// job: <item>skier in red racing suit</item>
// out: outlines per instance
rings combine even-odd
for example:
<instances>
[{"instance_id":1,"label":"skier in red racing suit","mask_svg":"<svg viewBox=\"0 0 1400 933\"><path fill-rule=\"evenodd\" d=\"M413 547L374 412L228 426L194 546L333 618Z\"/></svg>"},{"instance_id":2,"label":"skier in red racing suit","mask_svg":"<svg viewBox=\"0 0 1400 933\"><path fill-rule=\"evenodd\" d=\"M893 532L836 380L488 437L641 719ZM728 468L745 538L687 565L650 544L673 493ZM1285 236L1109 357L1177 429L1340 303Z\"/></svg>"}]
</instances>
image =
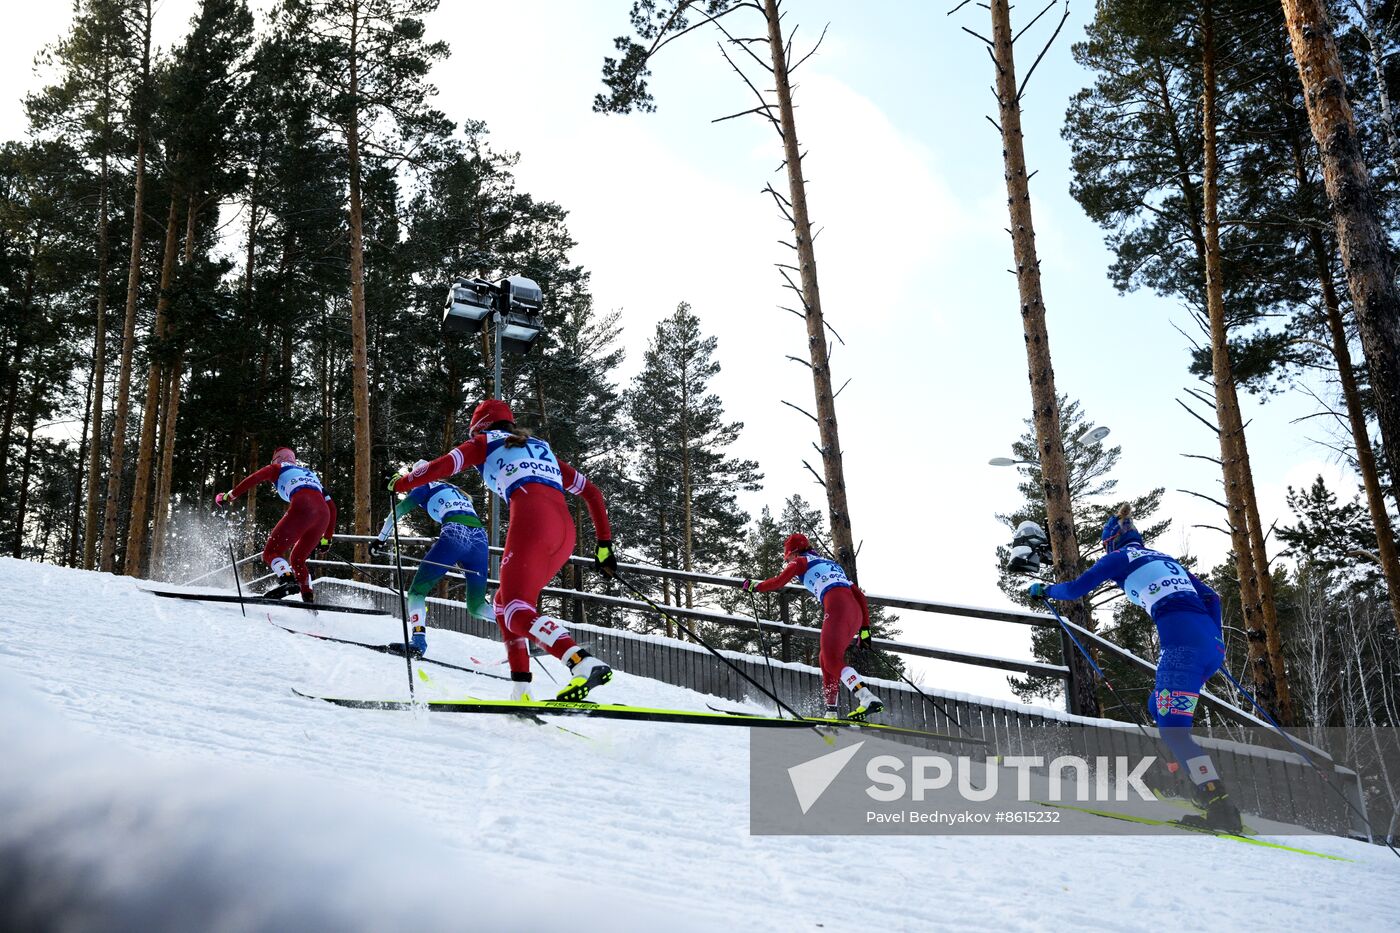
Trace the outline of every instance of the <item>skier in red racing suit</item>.
<instances>
[{"instance_id":1,"label":"skier in red racing suit","mask_svg":"<svg viewBox=\"0 0 1400 933\"><path fill-rule=\"evenodd\" d=\"M298 462L293 449L282 447L274 451L271 463L245 478L230 491L216 495L215 503L222 508L228 508L234 500L259 483L271 482L282 499L288 503L288 509L269 535L261 558L278 577L277 583L264 595L279 598L300 590L303 601L313 602L312 586L306 560L317 546L328 546L334 532L337 511L334 502L324 493L319 475ZM290 562L285 557L290 550Z\"/></svg>"},{"instance_id":2,"label":"skier in red racing suit","mask_svg":"<svg viewBox=\"0 0 1400 933\"><path fill-rule=\"evenodd\" d=\"M504 640L514 688L512 699L529 699L531 679L527 638L533 640L570 667L572 678L557 695L559 700L577 701L612 678L612 669L577 644L559 620L538 614L539 593L567 561L575 545L575 527L563 494L567 492L584 498L597 535L596 566L606 577L615 574L616 559L612 552L610 526L602 493L581 473L557 458L548 443L516 428L513 413L504 401L487 399L475 408L469 428L470 438L441 457L395 478L390 488L402 494L428 482L444 479L472 466L480 472L488 488L508 504L509 522L500 569L500 584L494 598L494 612Z\"/></svg>"},{"instance_id":3,"label":"skier in red racing suit","mask_svg":"<svg viewBox=\"0 0 1400 933\"><path fill-rule=\"evenodd\" d=\"M850 690L857 705L848 717L861 722L884 709L883 703L862 681L860 674L845 662L846 649L858 634L865 640L869 638L869 609L863 592L851 582L840 565L813 550L807 537L799 533L790 535L784 542L785 567L777 576L760 582L745 579L743 586L746 591L768 592L778 590L797 577L822 605L824 614L820 646L820 657L823 680L823 697L828 718L836 718L839 687L843 684Z\"/></svg>"}]
</instances>

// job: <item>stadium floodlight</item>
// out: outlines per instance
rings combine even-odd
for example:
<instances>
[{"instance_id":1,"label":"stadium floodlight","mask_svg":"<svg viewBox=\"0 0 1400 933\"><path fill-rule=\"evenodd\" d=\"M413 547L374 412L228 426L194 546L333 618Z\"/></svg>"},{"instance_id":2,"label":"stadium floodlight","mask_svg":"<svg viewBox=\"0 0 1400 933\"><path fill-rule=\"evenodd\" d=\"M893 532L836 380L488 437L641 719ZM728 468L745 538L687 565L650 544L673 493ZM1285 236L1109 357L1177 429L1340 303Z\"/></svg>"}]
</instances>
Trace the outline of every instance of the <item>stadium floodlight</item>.
<instances>
[{"instance_id":1,"label":"stadium floodlight","mask_svg":"<svg viewBox=\"0 0 1400 933\"><path fill-rule=\"evenodd\" d=\"M493 314L495 303L495 290L491 284L481 279L459 279L450 287L443 314L442 325L445 331L460 333L477 333L482 330L488 317Z\"/></svg>"}]
</instances>

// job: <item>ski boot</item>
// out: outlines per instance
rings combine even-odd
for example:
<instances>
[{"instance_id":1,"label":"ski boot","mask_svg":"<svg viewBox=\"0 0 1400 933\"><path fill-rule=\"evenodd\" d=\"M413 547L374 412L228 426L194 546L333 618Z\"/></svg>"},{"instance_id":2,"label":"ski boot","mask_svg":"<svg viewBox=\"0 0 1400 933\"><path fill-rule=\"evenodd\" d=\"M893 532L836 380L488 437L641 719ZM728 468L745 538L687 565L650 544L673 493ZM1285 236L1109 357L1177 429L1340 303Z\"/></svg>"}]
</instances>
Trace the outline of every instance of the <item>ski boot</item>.
<instances>
[{"instance_id":1,"label":"ski boot","mask_svg":"<svg viewBox=\"0 0 1400 933\"><path fill-rule=\"evenodd\" d=\"M1190 827L1237 835L1242 834L1244 827L1239 809L1230 801L1228 792L1221 781L1216 779L1195 787L1192 800L1196 806L1204 811L1204 815L1190 815L1182 817L1178 822Z\"/></svg>"},{"instance_id":2,"label":"ski boot","mask_svg":"<svg viewBox=\"0 0 1400 933\"><path fill-rule=\"evenodd\" d=\"M557 695L556 699L560 701L577 702L585 700L590 690L609 682L613 673L611 668L581 648L575 648L562 659L568 664L573 677Z\"/></svg>"},{"instance_id":3,"label":"ski boot","mask_svg":"<svg viewBox=\"0 0 1400 933\"><path fill-rule=\"evenodd\" d=\"M426 654L427 645L425 627L421 625L413 625L409 649L410 655L416 658L420 658Z\"/></svg>"},{"instance_id":4,"label":"ski boot","mask_svg":"<svg viewBox=\"0 0 1400 933\"><path fill-rule=\"evenodd\" d=\"M838 706L834 704L830 704L825 707L824 718L830 720L840 719Z\"/></svg>"},{"instance_id":5,"label":"ski boot","mask_svg":"<svg viewBox=\"0 0 1400 933\"><path fill-rule=\"evenodd\" d=\"M530 692L532 685L532 672L512 672L513 689L510 699L517 702L530 702L534 700Z\"/></svg>"},{"instance_id":6,"label":"ski boot","mask_svg":"<svg viewBox=\"0 0 1400 933\"><path fill-rule=\"evenodd\" d=\"M882 701L866 687L862 685L855 693L855 699L858 704L846 718L856 722L867 722L870 717L883 711L884 705Z\"/></svg>"},{"instance_id":7,"label":"ski boot","mask_svg":"<svg viewBox=\"0 0 1400 933\"><path fill-rule=\"evenodd\" d=\"M263 594L264 598L275 599L281 599L299 591L301 587L295 576L290 570L280 575L274 585Z\"/></svg>"},{"instance_id":8,"label":"ski boot","mask_svg":"<svg viewBox=\"0 0 1400 933\"><path fill-rule=\"evenodd\" d=\"M314 592L310 589L301 589L300 594L302 601L306 604L311 605L315 605Z\"/></svg>"}]
</instances>

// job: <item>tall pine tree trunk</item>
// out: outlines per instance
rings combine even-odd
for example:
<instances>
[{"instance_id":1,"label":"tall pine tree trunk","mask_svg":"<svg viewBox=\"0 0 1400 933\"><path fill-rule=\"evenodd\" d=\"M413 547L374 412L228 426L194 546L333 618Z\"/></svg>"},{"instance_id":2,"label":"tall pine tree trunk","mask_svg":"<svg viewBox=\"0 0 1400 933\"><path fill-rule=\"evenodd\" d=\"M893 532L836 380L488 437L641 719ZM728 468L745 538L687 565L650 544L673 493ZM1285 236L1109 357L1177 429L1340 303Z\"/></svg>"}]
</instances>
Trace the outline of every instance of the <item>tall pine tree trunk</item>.
<instances>
[{"instance_id":1,"label":"tall pine tree trunk","mask_svg":"<svg viewBox=\"0 0 1400 933\"><path fill-rule=\"evenodd\" d=\"M95 388L94 373L90 367L85 394L85 403L80 440L72 476L73 490L82 490L84 466L86 462L88 449L93 440L92 411ZM82 512L83 498L74 494L70 522L69 546L66 558L66 566L77 567L81 540L83 516Z\"/></svg>"},{"instance_id":2,"label":"tall pine tree trunk","mask_svg":"<svg viewBox=\"0 0 1400 933\"><path fill-rule=\"evenodd\" d=\"M1260 703L1272 710L1280 711L1280 698L1269 649L1271 639L1261 592L1257 558L1248 513L1246 486L1252 486L1244 440L1244 430L1229 354L1221 273L1218 210L1218 160L1215 110L1216 94L1216 55L1212 7L1207 1L1202 15L1203 133L1204 150L1202 175L1204 252L1207 307L1210 324L1213 381L1229 527L1241 590L1242 606L1246 624L1251 675Z\"/></svg>"},{"instance_id":3,"label":"tall pine tree trunk","mask_svg":"<svg viewBox=\"0 0 1400 933\"><path fill-rule=\"evenodd\" d=\"M1320 153L1325 187L1330 201L1340 249L1367 363L1387 462L1393 483L1400 477L1400 292L1396 286L1394 260L1346 94L1346 83L1324 3L1320 0L1281 0L1300 77L1311 128Z\"/></svg>"},{"instance_id":4,"label":"tall pine tree trunk","mask_svg":"<svg viewBox=\"0 0 1400 933\"><path fill-rule=\"evenodd\" d=\"M163 572L164 551L167 540L170 503L173 481L172 475L177 436L178 415L181 399L185 347L183 341L178 341L174 357L167 372L164 409L163 442L155 495L151 568L168 580L168 575ZM195 196L191 194L187 200L185 239L180 268L188 275L194 252L198 208ZM172 334L178 326L172 322L168 327Z\"/></svg>"},{"instance_id":5,"label":"tall pine tree trunk","mask_svg":"<svg viewBox=\"0 0 1400 933\"><path fill-rule=\"evenodd\" d=\"M997 93L1014 258L1027 355L1041 480L1047 509L1048 529L1056 578L1060 581L1073 580L1079 573L1080 558L1069 487L1069 479L1036 248L1012 44L1013 37L1007 0L990 0ZM1072 671L1070 709L1077 714L1094 716L1100 713L1093 670L1082 656L1071 654L1063 660ZM1082 600L1068 604L1067 616L1082 628L1093 629L1093 620Z\"/></svg>"},{"instance_id":6,"label":"tall pine tree trunk","mask_svg":"<svg viewBox=\"0 0 1400 933\"><path fill-rule=\"evenodd\" d=\"M97 535L97 498L101 475L101 445L105 396L106 318L108 298L109 258L109 196L110 174L107 150L104 145L100 160L97 244L97 267L96 324L92 366L94 387L91 419L93 427L88 456L85 494L82 568L92 569L96 557Z\"/></svg>"},{"instance_id":7,"label":"tall pine tree trunk","mask_svg":"<svg viewBox=\"0 0 1400 933\"><path fill-rule=\"evenodd\" d=\"M361 193L361 157L359 139L359 10L353 12L349 50L349 112L345 126L349 174L349 208L352 357L352 374L354 417L354 528L357 535L370 534L371 482L371 454L372 427L370 419L367 368L366 304L364 283L363 228ZM367 556L364 544L356 544L356 562L363 562Z\"/></svg>"},{"instance_id":8,"label":"tall pine tree trunk","mask_svg":"<svg viewBox=\"0 0 1400 933\"><path fill-rule=\"evenodd\" d=\"M144 7L142 68L137 95L134 133L137 141L134 174L133 217L123 338L114 415L114 425L108 467L107 493L104 512L100 567L103 572L112 572L116 567L115 559L129 403L131 375L140 280L146 167L146 148L152 15L151 0L145 0Z\"/></svg>"},{"instance_id":9,"label":"tall pine tree trunk","mask_svg":"<svg viewBox=\"0 0 1400 933\"><path fill-rule=\"evenodd\" d=\"M36 379L30 393L29 407L26 422L26 437L18 489L18 498L14 520L14 534L12 550L12 556L17 559L23 557L23 545L32 467L34 439L40 393L39 381Z\"/></svg>"},{"instance_id":10,"label":"tall pine tree trunk","mask_svg":"<svg viewBox=\"0 0 1400 933\"><path fill-rule=\"evenodd\" d=\"M805 190L801 151L796 131L786 47L782 32L778 0L763 0L782 133L791 212L793 221L812 374L830 530L835 557L853 581L858 580L856 557L835 408L826 331L821 303L813 241Z\"/></svg>"},{"instance_id":11,"label":"tall pine tree trunk","mask_svg":"<svg viewBox=\"0 0 1400 933\"><path fill-rule=\"evenodd\" d=\"M151 334L151 351L130 512L130 526L124 571L127 575L141 576L145 562L147 518L146 514L156 453L156 428L161 416L160 395L165 376L161 356L173 286L179 227L179 196L172 192L168 211L156 312Z\"/></svg>"}]
</instances>

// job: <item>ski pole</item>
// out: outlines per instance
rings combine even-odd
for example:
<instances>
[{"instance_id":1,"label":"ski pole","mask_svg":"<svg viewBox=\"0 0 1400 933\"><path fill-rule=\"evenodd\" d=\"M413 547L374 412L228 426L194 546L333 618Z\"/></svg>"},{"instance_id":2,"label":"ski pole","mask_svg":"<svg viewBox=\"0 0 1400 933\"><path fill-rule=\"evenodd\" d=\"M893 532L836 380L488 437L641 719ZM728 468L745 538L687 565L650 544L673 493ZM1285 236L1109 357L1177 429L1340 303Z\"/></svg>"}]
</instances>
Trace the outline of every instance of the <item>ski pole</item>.
<instances>
[{"instance_id":1,"label":"ski pole","mask_svg":"<svg viewBox=\"0 0 1400 933\"><path fill-rule=\"evenodd\" d=\"M777 689L770 655L766 641L766 635L759 614L756 596L751 589L749 593L753 618L758 631L759 639L768 672L770 683L773 693L777 694Z\"/></svg>"},{"instance_id":2,"label":"ski pole","mask_svg":"<svg viewBox=\"0 0 1400 933\"><path fill-rule=\"evenodd\" d=\"M391 501L391 511L394 539L395 563L397 570L397 585L401 607L401 620L404 639L404 654L408 676L409 689L411 702L416 699L408 625L408 616L403 581L403 571L402 564L399 558L400 551L399 532L397 518L397 510ZM394 494L391 484L390 490L392 499Z\"/></svg>"},{"instance_id":3,"label":"ski pole","mask_svg":"<svg viewBox=\"0 0 1400 933\"><path fill-rule=\"evenodd\" d=\"M231 563L231 568L235 581L240 607L243 617L247 617L246 608L241 587L241 576L234 553L231 534L231 523L226 521L226 543Z\"/></svg>"},{"instance_id":4,"label":"ski pole","mask_svg":"<svg viewBox=\"0 0 1400 933\"><path fill-rule=\"evenodd\" d=\"M926 702L936 708L964 734L970 738L975 738L947 708L946 706L924 692L900 671L877 650L867 645L866 650L880 660L888 670L894 673Z\"/></svg>"},{"instance_id":5,"label":"ski pole","mask_svg":"<svg viewBox=\"0 0 1400 933\"><path fill-rule=\"evenodd\" d=\"M688 626L665 611L623 575L615 572L615 577L625 588L652 608L655 612L675 625L726 665L774 701L779 708L787 712L795 719L806 719L781 700L777 695L769 690L723 655ZM825 740L829 738L814 725L811 727Z\"/></svg>"},{"instance_id":6,"label":"ski pole","mask_svg":"<svg viewBox=\"0 0 1400 933\"><path fill-rule=\"evenodd\" d=\"M1111 693L1119 707L1125 714L1129 713L1129 709L1097 663L1074 634L1048 597L1041 597L1041 599L1081 654L1085 657L1097 675ZM1134 716L1131 720L1150 744L1156 744L1138 717Z\"/></svg>"},{"instance_id":7,"label":"ski pole","mask_svg":"<svg viewBox=\"0 0 1400 933\"><path fill-rule=\"evenodd\" d=\"M1365 814L1351 802L1341 790L1330 779L1327 773L1306 753L1300 744L1285 730L1276 721L1237 680L1223 665L1219 670L1235 688L1294 749L1297 754L1318 773L1324 784L1333 790L1348 808L1359 817L1373 837L1380 838L1393 853L1400 857L1400 853L1387 837L1378 833Z\"/></svg>"}]
</instances>

